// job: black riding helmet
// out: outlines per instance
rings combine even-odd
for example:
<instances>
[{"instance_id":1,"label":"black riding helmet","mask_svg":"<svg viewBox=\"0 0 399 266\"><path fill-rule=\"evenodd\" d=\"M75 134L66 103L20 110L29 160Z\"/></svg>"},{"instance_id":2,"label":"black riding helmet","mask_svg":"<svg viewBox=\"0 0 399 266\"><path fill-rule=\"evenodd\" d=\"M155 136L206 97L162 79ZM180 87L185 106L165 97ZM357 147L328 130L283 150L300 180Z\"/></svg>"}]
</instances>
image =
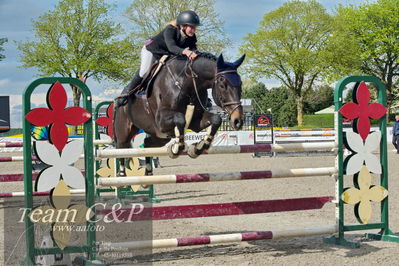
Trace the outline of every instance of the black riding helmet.
<instances>
[{"instance_id":1,"label":"black riding helmet","mask_svg":"<svg viewBox=\"0 0 399 266\"><path fill-rule=\"evenodd\" d=\"M177 25L182 25L197 26L201 26L200 20L198 15L193 11L189 10L185 11L183 11L177 16L176 21Z\"/></svg>"}]
</instances>

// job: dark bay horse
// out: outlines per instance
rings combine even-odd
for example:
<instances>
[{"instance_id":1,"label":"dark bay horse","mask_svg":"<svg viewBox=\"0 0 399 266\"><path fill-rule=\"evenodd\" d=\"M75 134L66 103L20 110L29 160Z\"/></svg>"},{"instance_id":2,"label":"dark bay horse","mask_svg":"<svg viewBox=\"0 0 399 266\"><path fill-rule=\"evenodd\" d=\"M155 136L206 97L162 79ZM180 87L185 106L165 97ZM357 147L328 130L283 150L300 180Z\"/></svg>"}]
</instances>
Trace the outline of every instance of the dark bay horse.
<instances>
[{"instance_id":1,"label":"dark bay horse","mask_svg":"<svg viewBox=\"0 0 399 266\"><path fill-rule=\"evenodd\" d=\"M217 58L209 53L202 53L193 61L179 57L168 60L156 77L148 86L150 89L147 93L146 97L134 95L129 96L127 104L114 110L114 119L113 123L114 137L116 148L131 148L131 140L140 128L151 135L144 140L144 147L162 147L174 137L176 142L168 147L169 156L175 159L184 149L184 137L185 129L188 128L197 133L208 127L208 133L203 140L190 146L187 152L189 156L195 158L210 147L212 141L222 121L220 115L206 110L207 100L207 89L212 88L213 99L218 106L228 113L230 125L236 130L240 130L243 124L243 109L241 105L241 80L237 70L244 60L245 55L233 63L225 62L222 55ZM189 106L194 109L191 121L186 126L186 112ZM121 160L120 175L125 175L124 160Z\"/></svg>"}]
</instances>

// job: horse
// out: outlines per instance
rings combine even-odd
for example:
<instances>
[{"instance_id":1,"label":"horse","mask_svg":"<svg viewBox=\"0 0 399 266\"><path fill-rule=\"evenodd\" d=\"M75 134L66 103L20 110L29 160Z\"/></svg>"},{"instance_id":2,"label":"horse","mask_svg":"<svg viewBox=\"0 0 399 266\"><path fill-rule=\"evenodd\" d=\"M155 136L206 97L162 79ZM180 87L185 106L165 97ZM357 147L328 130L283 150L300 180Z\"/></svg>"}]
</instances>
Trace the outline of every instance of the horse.
<instances>
[{"instance_id":1,"label":"horse","mask_svg":"<svg viewBox=\"0 0 399 266\"><path fill-rule=\"evenodd\" d=\"M126 105L115 108L114 113L113 128L115 148L131 148L131 138L141 129L150 135L144 140L144 147L161 147L168 143L171 139L175 138L174 144L168 146L169 157L176 158L186 149L184 141L184 130L188 128L197 133L208 127L207 134L203 140L188 147L187 154L194 159L209 148L216 133L222 122L221 116L207 109L208 94L206 89L211 88L214 102L228 114L231 127L235 130L240 130L243 124L244 116L241 102L242 82L237 70L245 58L245 54L233 63L225 62L222 54L218 57L208 53L198 53L197 58L193 61L185 57L175 57L167 61L154 79L149 81L147 85L147 92L143 95L129 95ZM125 161L121 159L119 173L120 177L125 175ZM147 170L151 169L149 158L146 158ZM188 109L193 110L190 115L186 115Z\"/></svg>"}]
</instances>

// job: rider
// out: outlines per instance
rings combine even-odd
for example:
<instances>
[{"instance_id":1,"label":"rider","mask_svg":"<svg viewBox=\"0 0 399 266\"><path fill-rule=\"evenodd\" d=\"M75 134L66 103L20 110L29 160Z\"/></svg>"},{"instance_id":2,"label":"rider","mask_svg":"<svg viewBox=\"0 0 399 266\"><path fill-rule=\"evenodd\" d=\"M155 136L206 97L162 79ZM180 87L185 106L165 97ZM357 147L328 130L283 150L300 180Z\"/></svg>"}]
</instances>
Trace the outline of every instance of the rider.
<instances>
[{"instance_id":1,"label":"rider","mask_svg":"<svg viewBox=\"0 0 399 266\"><path fill-rule=\"evenodd\" d=\"M186 55L190 60L194 60L197 56L196 52L197 48L197 39L195 33L197 26L201 26L199 16L194 11L188 10L180 13L175 20L169 22L165 28L159 33L146 42L141 51L141 62L140 69L135 74L131 81L123 90L120 97L116 98L116 107L124 104L126 98L131 90L137 87L142 81L143 77L155 60L159 60L164 55Z\"/></svg>"}]
</instances>

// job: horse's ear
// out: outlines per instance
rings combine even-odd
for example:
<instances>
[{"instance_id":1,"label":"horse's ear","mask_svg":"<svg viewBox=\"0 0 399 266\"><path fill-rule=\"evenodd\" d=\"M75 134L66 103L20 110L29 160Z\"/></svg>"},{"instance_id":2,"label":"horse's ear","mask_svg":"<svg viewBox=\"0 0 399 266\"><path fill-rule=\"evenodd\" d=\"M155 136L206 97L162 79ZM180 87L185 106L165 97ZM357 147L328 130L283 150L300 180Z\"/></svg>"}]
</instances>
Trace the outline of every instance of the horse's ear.
<instances>
[{"instance_id":1,"label":"horse's ear","mask_svg":"<svg viewBox=\"0 0 399 266\"><path fill-rule=\"evenodd\" d=\"M217 68L219 69L223 69L225 65L224 59L222 54L220 54L217 60Z\"/></svg>"},{"instance_id":2,"label":"horse's ear","mask_svg":"<svg viewBox=\"0 0 399 266\"><path fill-rule=\"evenodd\" d=\"M242 56L237 60L233 63L236 67L237 68L242 64L245 58L246 54L242 54L244 55Z\"/></svg>"}]
</instances>

